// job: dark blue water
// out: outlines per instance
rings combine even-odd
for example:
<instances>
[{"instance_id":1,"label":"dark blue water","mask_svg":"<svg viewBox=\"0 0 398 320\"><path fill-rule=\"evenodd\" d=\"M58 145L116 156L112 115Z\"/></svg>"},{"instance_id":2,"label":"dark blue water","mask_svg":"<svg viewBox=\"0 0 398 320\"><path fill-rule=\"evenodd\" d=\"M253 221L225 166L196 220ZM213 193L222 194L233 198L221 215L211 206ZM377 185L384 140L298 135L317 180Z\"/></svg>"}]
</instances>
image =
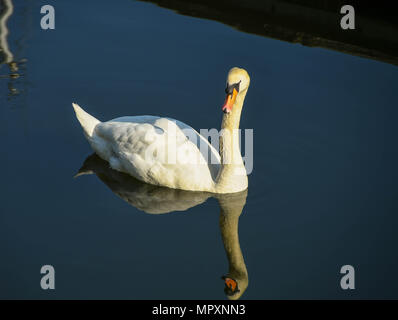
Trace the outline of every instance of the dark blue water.
<instances>
[{"instance_id":1,"label":"dark blue water","mask_svg":"<svg viewBox=\"0 0 398 320\"><path fill-rule=\"evenodd\" d=\"M0 212L0 298L55 299L65 298L182 299L224 299L222 275L229 271L219 224L220 205L214 197L185 211L165 214L147 214L120 198L94 174L73 179L74 175L92 152L73 113L71 102L77 102L101 121L126 115L150 114L175 118L197 128L219 128L226 73L233 66L245 67L252 78L241 120L241 128L254 128L254 169L250 176L247 201L239 220L239 240L249 277L248 287L242 299L369 298L398 298L398 233L398 189L397 110L398 68L391 65L322 49L306 47L243 33L216 22L183 16L151 4L127 0L115 1L56 1L56 30L40 30L40 8L46 1L14 2L14 12L9 21L8 43L19 66L18 79L0 78L1 191ZM348 263L356 269L356 289L345 291L340 288L340 268ZM56 273L56 289L44 291L40 286L40 267L47 264L53 265ZM0 75L10 74L8 65L1 65Z\"/></svg>"}]
</instances>

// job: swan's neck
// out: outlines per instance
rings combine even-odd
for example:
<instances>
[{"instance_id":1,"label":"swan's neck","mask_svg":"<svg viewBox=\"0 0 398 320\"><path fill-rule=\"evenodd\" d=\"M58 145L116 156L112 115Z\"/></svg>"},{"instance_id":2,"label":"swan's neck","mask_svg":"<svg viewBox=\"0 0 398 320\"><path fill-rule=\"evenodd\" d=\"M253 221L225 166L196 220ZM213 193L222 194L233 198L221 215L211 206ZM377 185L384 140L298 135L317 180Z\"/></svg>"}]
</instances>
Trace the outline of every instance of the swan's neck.
<instances>
[{"instance_id":1,"label":"swan's neck","mask_svg":"<svg viewBox=\"0 0 398 320\"><path fill-rule=\"evenodd\" d=\"M237 214L226 213L221 207L220 221L220 225L221 233L224 245L229 264L229 270L228 274L237 280L243 280L248 278L248 273L240 246L238 232L238 224L240 212Z\"/></svg>"},{"instance_id":2,"label":"swan's neck","mask_svg":"<svg viewBox=\"0 0 398 320\"><path fill-rule=\"evenodd\" d=\"M216 185L216 190L221 193L230 193L240 191L247 188L247 176L240 150L240 145L239 141L240 137L239 126L242 108L247 90L238 94L231 112L227 114L224 114L222 121L221 132L219 144L221 160L221 169L217 178Z\"/></svg>"},{"instance_id":3,"label":"swan's neck","mask_svg":"<svg viewBox=\"0 0 398 320\"><path fill-rule=\"evenodd\" d=\"M228 260L229 266L229 270L226 276L234 279L237 283L240 291L232 296L229 296L229 299L238 299L245 291L248 285L248 273L239 242L238 228L239 218L245 205L247 194L247 190L243 191L244 192L218 196L221 211L220 214L220 229L225 250Z\"/></svg>"}]
</instances>

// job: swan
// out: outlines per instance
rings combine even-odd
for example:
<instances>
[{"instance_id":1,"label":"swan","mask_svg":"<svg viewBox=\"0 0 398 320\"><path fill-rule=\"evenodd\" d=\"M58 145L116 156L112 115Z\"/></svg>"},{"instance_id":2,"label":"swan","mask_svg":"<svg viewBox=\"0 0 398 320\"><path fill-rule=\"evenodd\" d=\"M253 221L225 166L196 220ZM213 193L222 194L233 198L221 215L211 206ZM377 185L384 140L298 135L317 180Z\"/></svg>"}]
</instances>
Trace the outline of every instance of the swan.
<instances>
[{"instance_id":1,"label":"swan","mask_svg":"<svg viewBox=\"0 0 398 320\"><path fill-rule=\"evenodd\" d=\"M215 193L233 193L245 190L248 186L248 179L240 151L238 130L243 103L250 83L250 77L245 69L234 67L228 72L226 87L226 99L222 108L223 114L219 144L220 153L218 153L208 140L188 125L175 119L147 115L141 116L129 116L117 118L106 122L101 122L86 112L78 104L72 104L78 120L83 128L83 132L93 150L103 159L109 162L111 168L130 175L146 183L177 189Z\"/></svg>"}]
</instances>

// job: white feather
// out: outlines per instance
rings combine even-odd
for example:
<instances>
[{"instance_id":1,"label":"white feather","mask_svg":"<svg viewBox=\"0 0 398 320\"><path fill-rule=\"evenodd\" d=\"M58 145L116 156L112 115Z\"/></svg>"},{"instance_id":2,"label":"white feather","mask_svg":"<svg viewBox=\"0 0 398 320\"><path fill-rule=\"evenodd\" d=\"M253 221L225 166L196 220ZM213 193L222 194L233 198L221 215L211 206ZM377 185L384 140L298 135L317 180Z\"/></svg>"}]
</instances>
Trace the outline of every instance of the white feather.
<instances>
[{"instance_id":1,"label":"white feather","mask_svg":"<svg viewBox=\"0 0 398 320\"><path fill-rule=\"evenodd\" d=\"M179 121L173 119L154 116L135 116L118 118L105 122L101 122L90 115L77 105L73 104L78 119L92 148L101 158L109 162L111 168L131 175L138 179L147 183L178 189L198 191L206 191L213 192L216 178L220 169L220 156L207 140L191 127ZM196 142L188 139L184 132L189 131L189 135L196 138ZM205 150L203 143L210 151L209 156L200 152ZM211 155L216 159L215 163L210 163Z\"/></svg>"}]
</instances>

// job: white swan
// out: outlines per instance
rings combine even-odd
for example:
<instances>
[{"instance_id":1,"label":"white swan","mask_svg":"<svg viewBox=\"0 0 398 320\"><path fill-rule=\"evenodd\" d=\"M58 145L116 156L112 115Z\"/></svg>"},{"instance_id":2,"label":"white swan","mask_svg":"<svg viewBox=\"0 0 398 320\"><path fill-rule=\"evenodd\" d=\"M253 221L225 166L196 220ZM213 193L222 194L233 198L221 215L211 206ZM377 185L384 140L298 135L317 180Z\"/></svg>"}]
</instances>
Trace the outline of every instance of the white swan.
<instances>
[{"instance_id":1,"label":"white swan","mask_svg":"<svg viewBox=\"0 0 398 320\"><path fill-rule=\"evenodd\" d=\"M74 110L86 137L94 151L103 159L109 162L112 169L129 174L146 183L177 189L218 193L232 193L244 190L248 187L248 181L240 150L238 133L240 117L244 101L250 82L250 77L244 69L238 68L232 68L228 73L226 90L227 96L223 107L222 132L220 139L220 156L205 138L188 125L173 119L154 116L138 116L117 118L106 122L101 122L87 113L77 105L73 103ZM207 157L207 150L210 150L211 157ZM203 144L209 148L204 152ZM190 139L186 137L187 131Z\"/></svg>"}]
</instances>

